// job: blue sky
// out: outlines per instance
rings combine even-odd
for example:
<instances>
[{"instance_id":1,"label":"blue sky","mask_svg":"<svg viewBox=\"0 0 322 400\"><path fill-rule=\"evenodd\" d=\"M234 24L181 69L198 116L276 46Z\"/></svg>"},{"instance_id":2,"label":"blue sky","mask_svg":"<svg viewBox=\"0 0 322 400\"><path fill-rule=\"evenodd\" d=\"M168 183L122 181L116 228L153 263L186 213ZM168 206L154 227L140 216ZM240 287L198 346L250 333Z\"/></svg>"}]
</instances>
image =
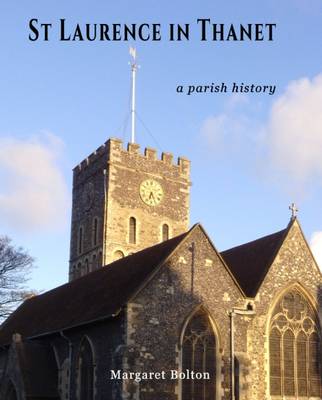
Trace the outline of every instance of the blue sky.
<instances>
[{"instance_id":1,"label":"blue sky","mask_svg":"<svg viewBox=\"0 0 322 400\"><path fill-rule=\"evenodd\" d=\"M322 46L322 0L248 1L178 1L165 4L153 1L122 2L92 1L24 1L1 2L0 49L0 233L9 235L17 245L23 245L36 259L37 266L29 285L38 290L48 289L66 281L68 269L72 168L110 137L119 137L125 141L129 141L130 127L128 122L130 85L129 46L134 45L137 49L139 63L137 101L138 122L137 141L143 148L149 146L188 157L192 162L191 223L201 221L218 248L222 250L283 228L287 225L290 216L288 205L294 201L300 209L299 218L307 238L311 242L317 256L321 258L322 228L322 156ZM65 18L70 31L76 23L160 23L164 33L169 23L191 24L192 29L190 41L169 42L165 33L160 42L61 42L57 40L57 27L60 18ZM274 42L200 42L195 22L199 18L210 18L213 23L277 23ZM207 85L220 82L271 85L277 85L273 96L265 94L233 95L229 93L188 95L175 92L178 85ZM29 30L28 25L31 18L54 25L49 42L28 40Z\"/></svg>"}]
</instances>

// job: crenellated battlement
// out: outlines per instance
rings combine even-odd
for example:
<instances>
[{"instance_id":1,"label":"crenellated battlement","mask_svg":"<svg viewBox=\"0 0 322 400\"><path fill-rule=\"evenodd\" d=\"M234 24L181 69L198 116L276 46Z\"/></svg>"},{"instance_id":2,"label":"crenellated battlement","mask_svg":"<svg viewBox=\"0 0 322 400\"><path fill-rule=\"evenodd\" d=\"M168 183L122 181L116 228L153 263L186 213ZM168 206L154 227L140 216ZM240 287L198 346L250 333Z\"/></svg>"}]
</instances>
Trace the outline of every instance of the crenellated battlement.
<instances>
[{"instance_id":1,"label":"crenellated battlement","mask_svg":"<svg viewBox=\"0 0 322 400\"><path fill-rule=\"evenodd\" d=\"M107 143L109 142L107 142L105 143L99 147L87 157L83 160L75 167L73 169L74 172L79 172L82 170L83 170L91 164L92 164L105 154L106 154L107 148Z\"/></svg>"},{"instance_id":2,"label":"crenellated battlement","mask_svg":"<svg viewBox=\"0 0 322 400\"><path fill-rule=\"evenodd\" d=\"M111 156L119 157L127 154L130 156L138 157L138 159L145 160L160 162L170 167L179 168L179 172L184 175L189 176L190 170L190 162L187 158L183 157L178 157L177 161L175 164L173 154L169 152L162 152L159 159L158 154L157 149L146 147L141 154L140 145L135 143L128 143L125 150L123 146L123 142L119 139L111 138L106 143L109 147Z\"/></svg>"},{"instance_id":3,"label":"crenellated battlement","mask_svg":"<svg viewBox=\"0 0 322 400\"><path fill-rule=\"evenodd\" d=\"M152 148L144 148L143 153L140 152L140 145L136 143L128 143L126 149L124 148L123 141L117 138L111 138L98 148L74 168L74 172L81 172L94 163L103 156L105 155L108 161L112 162L119 159L122 156L127 155L136 157L140 160L145 160L161 162L169 167L174 167L179 170L180 174L185 175L188 177L190 172L190 161L184 157L178 157L177 163L174 163L174 157L172 153L168 152L162 152L160 158L158 158L157 150Z\"/></svg>"}]
</instances>

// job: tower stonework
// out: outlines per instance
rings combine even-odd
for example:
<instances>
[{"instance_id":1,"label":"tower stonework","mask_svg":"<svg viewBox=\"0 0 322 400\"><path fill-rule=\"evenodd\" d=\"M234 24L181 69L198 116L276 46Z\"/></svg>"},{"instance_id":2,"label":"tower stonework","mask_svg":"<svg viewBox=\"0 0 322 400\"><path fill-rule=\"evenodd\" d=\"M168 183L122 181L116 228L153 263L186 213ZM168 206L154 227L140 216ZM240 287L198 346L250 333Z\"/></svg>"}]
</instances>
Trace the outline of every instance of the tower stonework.
<instances>
[{"instance_id":1,"label":"tower stonework","mask_svg":"<svg viewBox=\"0 0 322 400\"><path fill-rule=\"evenodd\" d=\"M125 151L121 139L110 139L100 147L73 170L73 193L69 280L72 280L117 259L187 231L189 224L190 162L181 156L174 164L172 153L162 153L161 159L158 159L156 150L148 148L144 149L144 154L140 153L140 148L138 144L130 143Z\"/></svg>"}]
</instances>

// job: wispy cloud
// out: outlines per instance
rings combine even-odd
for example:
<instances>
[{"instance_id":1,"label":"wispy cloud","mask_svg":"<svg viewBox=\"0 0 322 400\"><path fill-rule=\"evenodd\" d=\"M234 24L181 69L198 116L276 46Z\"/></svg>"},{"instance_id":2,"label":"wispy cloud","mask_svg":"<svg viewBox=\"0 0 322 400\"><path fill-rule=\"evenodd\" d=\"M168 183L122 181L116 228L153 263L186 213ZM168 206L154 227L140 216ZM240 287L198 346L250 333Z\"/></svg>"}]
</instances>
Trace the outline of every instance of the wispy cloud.
<instances>
[{"instance_id":1,"label":"wispy cloud","mask_svg":"<svg viewBox=\"0 0 322 400\"><path fill-rule=\"evenodd\" d=\"M242 147L247 143L247 148L249 142L254 144L257 140L256 134L254 136L254 131L258 132L258 121L250 116L254 110L253 111L254 104L251 103L246 95L232 95L225 104L222 112L208 117L203 121L200 130L200 134L206 142L208 150L209 148L213 155L224 155L225 157L233 155L236 152L240 152Z\"/></svg>"},{"instance_id":2,"label":"wispy cloud","mask_svg":"<svg viewBox=\"0 0 322 400\"><path fill-rule=\"evenodd\" d=\"M322 182L322 73L312 79L304 78L291 82L280 96L273 103L266 117L260 118L261 112L260 103L252 97L246 97L232 98L221 113L210 116L203 121L200 129L202 137L207 140L207 145L213 154L225 151L226 157L232 156L238 152L237 162L241 163L246 159L253 166L253 170L280 184L293 195L301 197L310 182Z\"/></svg>"},{"instance_id":3,"label":"wispy cloud","mask_svg":"<svg viewBox=\"0 0 322 400\"><path fill-rule=\"evenodd\" d=\"M37 135L25 140L9 137L0 138L0 219L18 229L25 231L40 229L56 229L65 224L69 201L66 184L59 163L59 159L63 153L64 145L60 138L50 133Z\"/></svg>"},{"instance_id":4,"label":"wispy cloud","mask_svg":"<svg viewBox=\"0 0 322 400\"><path fill-rule=\"evenodd\" d=\"M285 92L275 102L272 107L269 120L266 127L266 146L270 163L275 170L292 180L295 185L303 185L315 178L321 180L322 176L322 95L322 73L311 80L307 78L300 79L289 84Z\"/></svg>"}]
</instances>

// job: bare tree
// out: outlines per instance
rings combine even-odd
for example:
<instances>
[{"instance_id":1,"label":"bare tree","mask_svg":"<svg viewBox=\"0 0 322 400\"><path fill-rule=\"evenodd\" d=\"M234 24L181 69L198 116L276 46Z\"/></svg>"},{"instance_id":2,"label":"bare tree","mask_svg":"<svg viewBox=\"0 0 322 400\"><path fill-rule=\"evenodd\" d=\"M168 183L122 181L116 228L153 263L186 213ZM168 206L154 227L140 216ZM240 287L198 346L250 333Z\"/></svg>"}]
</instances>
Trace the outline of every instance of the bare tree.
<instances>
[{"instance_id":1,"label":"bare tree","mask_svg":"<svg viewBox=\"0 0 322 400\"><path fill-rule=\"evenodd\" d=\"M12 246L11 239L6 236L0 236L0 321L8 317L13 310L19 303L27 298L31 295L31 292L26 290L25 284L29 278L30 269L34 266L34 260L23 248Z\"/></svg>"}]
</instances>

